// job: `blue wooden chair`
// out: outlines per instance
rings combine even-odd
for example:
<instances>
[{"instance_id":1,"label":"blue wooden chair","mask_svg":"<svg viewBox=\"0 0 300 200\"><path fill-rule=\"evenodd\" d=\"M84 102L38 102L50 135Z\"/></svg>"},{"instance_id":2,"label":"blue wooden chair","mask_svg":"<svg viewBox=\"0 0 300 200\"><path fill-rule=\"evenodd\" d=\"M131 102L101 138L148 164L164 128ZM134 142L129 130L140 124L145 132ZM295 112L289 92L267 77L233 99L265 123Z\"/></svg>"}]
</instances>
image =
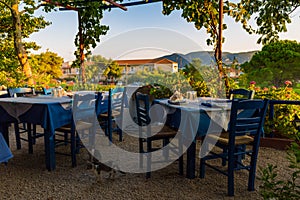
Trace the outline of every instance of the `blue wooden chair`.
<instances>
[{"instance_id":1,"label":"blue wooden chair","mask_svg":"<svg viewBox=\"0 0 300 200\"><path fill-rule=\"evenodd\" d=\"M72 159L72 165L74 168L77 164L76 159L76 153L78 153L80 148L93 149L94 142L95 138L94 138L96 130L98 123L96 115L96 101L95 94L88 92L88 93L84 92L82 93L78 93L74 94L73 99L72 109L73 115L73 123L69 124L56 129L55 141L56 148L62 145L70 144L70 153L59 152L57 149L56 152L58 154L65 155L69 156L70 155ZM82 143L81 140L89 140L86 142Z\"/></svg>"},{"instance_id":2,"label":"blue wooden chair","mask_svg":"<svg viewBox=\"0 0 300 200\"><path fill-rule=\"evenodd\" d=\"M31 155L33 152L33 144L35 144L37 138L41 137L45 134L41 133L37 133L36 130L36 125L28 123L27 124L23 123L19 123L15 122L14 125L15 132L16 142L17 149L21 149L21 141L29 142L28 143L28 151ZM8 96L11 97L16 97L31 96L35 95L33 88L23 87L19 87L21 88L8 88ZM27 133L27 137L23 137L21 136L25 133Z\"/></svg>"},{"instance_id":3,"label":"blue wooden chair","mask_svg":"<svg viewBox=\"0 0 300 200\"><path fill-rule=\"evenodd\" d=\"M43 92L41 93L44 95L51 95L52 93L52 89L51 88L47 89L48 88L42 88Z\"/></svg>"},{"instance_id":4,"label":"blue wooden chair","mask_svg":"<svg viewBox=\"0 0 300 200\"><path fill-rule=\"evenodd\" d=\"M10 97L16 97L29 96L34 95L34 90L31 88L25 87L21 87L23 88L8 88L8 93Z\"/></svg>"},{"instance_id":5,"label":"blue wooden chair","mask_svg":"<svg viewBox=\"0 0 300 200\"><path fill-rule=\"evenodd\" d=\"M207 134L201 148L200 157L200 178L204 178L205 174L205 165L227 176L228 178L228 196L234 196L234 171L237 170L245 169L249 170L248 187L249 192L254 190L254 185L256 169L257 158L261 133L265 118L269 100L233 100L228 131L220 134ZM224 172L216 166L208 163L207 161L213 159L225 159L227 162L227 168ZM238 114L239 112L246 110L253 110L255 114L251 116L245 117ZM247 155L251 157L250 163L245 164L239 159L241 155ZM209 144L215 144L215 147L218 147L222 149L226 149L226 151L208 151ZM244 145L253 146L250 148L244 148Z\"/></svg>"},{"instance_id":6,"label":"blue wooden chair","mask_svg":"<svg viewBox=\"0 0 300 200\"><path fill-rule=\"evenodd\" d=\"M229 98L230 100L237 99L253 99L254 97L254 92L256 91L252 90L249 90L241 88L237 89L230 89L229 92Z\"/></svg>"},{"instance_id":7,"label":"blue wooden chair","mask_svg":"<svg viewBox=\"0 0 300 200\"><path fill-rule=\"evenodd\" d=\"M140 93L141 92L136 92L135 95L136 104L137 120L139 127L139 144L140 162L140 166L143 167L143 156L147 156L147 169L146 178L150 178L151 174L151 156L149 153L160 149L169 144L170 140L175 137L178 131L165 125L163 127L159 126L156 127L151 121L150 114L150 110L149 95ZM179 160L179 172L182 176L183 172L183 162L182 151L180 141L176 151L180 155ZM162 140L162 147L152 147L152 141ZM146 144L146 148L144 148L144 144ZM142 128L146 126L148 128ZM156 133L153 136L152 133Z\"/></svg>"},{"instance_id":8,"label":"blue wooden chair","mask_svg":"<svg viewBox=\"0 0 300 200\"><path fill-rule=\"evenodd\" d=\"M108 106L107 112L101 113L99 116L99 120L103 122L104 123L105 133L108 137L110 142L112 142L112 133L115 132L119 135L119 141L123 141L122 122L122 117L124 105L124 100L125 96L124 93L125 91L123 87L118 87L120 88L109 89L109 93L107 99L107 108Z\"/></svg>"}]
</instances>

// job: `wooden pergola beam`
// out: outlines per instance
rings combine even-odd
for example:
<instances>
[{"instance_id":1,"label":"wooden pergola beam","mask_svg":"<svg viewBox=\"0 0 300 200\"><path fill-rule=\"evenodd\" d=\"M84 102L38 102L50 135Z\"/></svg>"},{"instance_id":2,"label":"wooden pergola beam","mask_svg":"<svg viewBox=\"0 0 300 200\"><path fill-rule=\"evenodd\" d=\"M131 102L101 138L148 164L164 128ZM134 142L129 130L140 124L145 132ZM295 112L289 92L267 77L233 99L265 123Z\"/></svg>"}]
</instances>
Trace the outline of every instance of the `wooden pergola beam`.
<instances>
[{"instance_id":1,"label":"wooden pergola beam","mask_svg":"<svg viewBox=\"0 0 300 200\"><path fill-rule=\"evenodd\" d=\"M125 11L127 11L127 8L126 7L111 0L103 0L105 1L116 7L117 7Z\"/></svg>"},{"instance_id":2,"label":"wooden pergola beam","mask_svg":"<svg viewBox=\"0 0 300 200\"><path fill-rule=\"evenodd\" d=\"M63 7L68 10L71 10L78 11L78 9L72 6L63 4L58 2L54 2L50 0L44 0L46 3L57 6Z\"/></svg>"},{"instance_id":3,"label":"wooden pergola beam","mask_svg":"<svg viewBox=\"0 0 300 200\"><path fill-rule=\"evenodd\" d=\"M55 1L49 0L44 0L46 3L57 6L64 7L59 9L62 10L72 10L77 11L81 9L81 8L77 8L73 6L67 4L63 4ZM103 0L109 3L110 4L112 5L108 6L109 7L117 7L125 11L127 11L127 8L123 5L117 3L112 0ZM95 0L90 0L92 1L88 1L90 2L97 1ZM85 7L81 7L83 8Z\"/></svg>"},{"instance_id":4,"label":"wooden pergola beam","mask_svg":"<svg viewBox=\"0 0 300 200\"><path fill-rule=\"evenodd\" d=\"M138 1L126 3L119 4L114 2L113 4L111 3L111 5L107 5L102 7L104 9L113 8L117 8L117 7L122 9L122 7L126 8L122 10L128 11L126 7L133 6L141 5L163 1L164 0L145 0L143 1ZM66 8L60 8L59 10L63 11L66 10L70 10ZM96 0L90 0L89 2L98 1ZM84 6L80 8L76 8L79 9L83 9L85 8ZM107 0L108 3L110 3L110 2L108 2L112 0Z\"/></svg>"}]
</instances>

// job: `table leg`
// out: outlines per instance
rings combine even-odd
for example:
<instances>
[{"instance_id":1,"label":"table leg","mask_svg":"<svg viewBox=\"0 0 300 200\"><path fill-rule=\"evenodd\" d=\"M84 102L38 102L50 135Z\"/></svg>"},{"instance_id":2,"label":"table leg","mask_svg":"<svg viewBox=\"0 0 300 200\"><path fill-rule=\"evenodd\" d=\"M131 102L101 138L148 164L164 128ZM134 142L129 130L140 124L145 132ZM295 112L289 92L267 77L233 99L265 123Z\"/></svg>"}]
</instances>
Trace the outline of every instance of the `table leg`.
<instances>
[{"instance_id":1,"label":"table leg","mask_svg":"<svg viewBox=\"0 0 300 200\"><path fill-rule=\"evenodd\" d=\"M190 179L194 179L195 177L195 173L196 157L196 143L194 140L194 143L193 141L187 150L187 160L186 173L186 177Z\"/></svg>"},{"instance_id":2,"label":"table leg","mask_svg":"<svg viewBox=\"0 0 300 200\"><path fill-rule=\"evenodd\" d=\"M55 153L55 147L54 134L51 134L51 131L47 130L44 130L44 138L45 150L46 168L50 171L54 170L56 166Z\"/></svg>"}]
</instances>

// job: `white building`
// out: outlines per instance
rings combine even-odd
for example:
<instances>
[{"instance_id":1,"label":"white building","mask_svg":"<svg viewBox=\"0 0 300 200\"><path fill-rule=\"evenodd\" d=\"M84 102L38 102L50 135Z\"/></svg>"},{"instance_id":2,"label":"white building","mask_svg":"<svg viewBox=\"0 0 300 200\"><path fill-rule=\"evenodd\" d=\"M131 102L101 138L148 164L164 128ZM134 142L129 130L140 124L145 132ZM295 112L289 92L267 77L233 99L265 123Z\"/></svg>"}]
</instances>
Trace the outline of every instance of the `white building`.
<instances>
[{"instance_id":1,"label":"white building","mask_svg":"<svg viewBox=\"0 0 300 200\"><path fill-rule=\"evenodd\" d=\"M130 60L115 60L119 65L120 67L124 67L124 69L123 73L126 74L134 74L138 71L142 70L146 70L151 71L160 69L161 70L167 72L171 72L173 73L178 72L178 63L177 63L165 58L159 58L155 59L150 59Z\"/></svg>"}]
</instances>

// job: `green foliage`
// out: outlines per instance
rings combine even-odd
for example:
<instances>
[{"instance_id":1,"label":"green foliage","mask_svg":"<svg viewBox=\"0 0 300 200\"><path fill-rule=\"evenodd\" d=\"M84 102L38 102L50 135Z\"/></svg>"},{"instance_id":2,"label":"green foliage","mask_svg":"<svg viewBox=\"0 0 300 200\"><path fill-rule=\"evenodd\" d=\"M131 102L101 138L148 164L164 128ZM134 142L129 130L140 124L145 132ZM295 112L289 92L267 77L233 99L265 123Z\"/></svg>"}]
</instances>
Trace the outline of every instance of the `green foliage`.
<instances>
[{"instance_id":1,"label":"green foliage","mask_svg":"<svg viewBox=\"0 0 300 200\"><path fill-rule=\"evenodd\" d=\"M63 58L59 57L56 53L51 52L47 52L35 55L31 55L29 61L32 67L34 82L34 87L45 87L51 83L52 79L61 77L62 73L61 70L61 66L63 62ZM4 68L4 70L0 72L0 84L4 85L8 87L18 87L27 86L26 78L23 73L20 67L16 66L17 67L10 67Z\"/></svg>"},{"instance_id":2,"label":"green foliage","mask_svg":"<svg viewBox=\"0 0 300 200\"><path fill-rule=\"evenodd\" d=\"M102 78L101 76L106 68L112 61L111 59L107 59L103 57L100 55L94 55L90 57L86 63L85 67L85 71L86 75L87 83L97 83L102 80L100 79Z\"/></svg>"},{"instance_id":3,"label":"green foliage","mask_svg":"<svg viewBox=\"0 0 300 200\"><path fill-rule=\"evenodd\" d=\"M291 200L295 200L300 198L300 188L299 184L300 170L300 146L296 143L292 143L292 144L288 151L288 159L290 163L289 168L293 171L290 178L288 179L285 178L284 180L278 178L278 173L277 166L272 165L268 164L266 168L260 168L260 179L262 183L259 188L260 188L260 192L261 196L265 199L285 200L287 199Z\"/></svg>"},{"instance_id":4,"label":"green foliage","mask_svg":"<svg viewBox=\"0 0 300 200\"><path fill-rule=\"evenodd\" d=\"M293 120L300 117L300 105L295 105L278 104L274 106L274 118L272 121L266 118L265 127L265 133L267 134L272 133L279 134L286 137L300 141L300 133L297 129L297 127ZM249 89L255 90L255 98L261 99L265 98L275 100L300 100L300 95L295 92L291 86L292 83L289 81L285 81L286 85L285 87L276 88L275 86L268 88L267 87L263 88L257 87L253 81L250 85Z\"/></svg>"},{"instance_id":5,"label":"green foliage","mask_svg":"<svg viewBox=\"0 0 300 200\"><path fill-rule=\"evenodd\" d=\"M174 93L170 90L171 89L167 87L162 85L156 84L154 84L150 91L150 93L154 98L158 99L165 98L169 98Z\"/></svg>"},{"instance_id":6,"label":"green foliage","mask_svg":"<svg viewBox=\"0 0 300 200\"><path fill-rule=\"evenodd\" d=\"M72 63L74 67L80 67L81 59L81 50L84 52L82 52L87 58L91 53L91 49L96 47L96 46L100 41L100 36L106 34L109 29L109 27L105 25L102 25L101 20L102 20L104 11L107 6L105 1L90 1L74 0L71 2L67 0L55 0L60 6L69 8L77 11L78 15L78 19L79 27L78 33L76 34L75 43L77 49L74 54L76 56L76 60ZM55 6L52 4L48 4L44 8L45 12L50 12ZM120 1L114 1L117 2L122 2Z\"/></svg>"},{"instance_id":7,"label":"green foliage","mask_svg":"<svg viewBox=\"0 0 300 200\"><path fill-rule=\"evenodd\" d=\"M116 79L121 77L123 69L123 67L121 67L117 64L118 63L114 61L112 62L107 66L106 67L106 68L103 73L103 77L104 76L106 77L106 81L110 82L111 83L115 83Z\"/></svg>"},{"instance_id":8,"label":"green foliage","mask_svg":"<svg viewBox=\"0 0 300 200\"><path fill-rule=\"evenodd\" d=\"M150 72L146 70L139 71L134 75L129 76L127 79L128 84L139 82L143 83L143 85L152 85L151 94L158 98L168 98L177 90L184 94L188 91L194 90L198 92L198 96L211 96L211 89L212 88L208 89L207 85L202 76L205 76L208 80L212 80L211 76L204 73L209 72L209 68L205 66L201 66L201 63L198 62L198 60L195 60L183 70L176 73L165 72L156 70Z\"/></svg>"},{"instance_id":9,"label":"green foliage","mask_svg":"<svg viewBox=\"0 0 300 200\"><path fill-rule=\"evenodd\" d=\"M36 85L46 85L53 79L57 79L61 77L62 75L61 67L63 62L63 58L60 57L55 53L47 51L47 52L36 55L32 55L29 60L32 67L33 75L34 80Z\"/></svg>"},{"instance_id":10,"label":"green foliage","mask_svg":"<svg viewBox=\"0 0 300 200\"><path fill-rule=\"evenodd\" d=\"M77 84L79 83L72 85L72 87L68 86L67 89L67 90L78 91L85 91L83 90L92 91L107 91L111 88L115 88L115 86L113 85L108 85L92 84ZM65 88L64 86L63 88Z\"/></svg>"},{"instance_id":11,"label":"green foliage","mask_svg":"<svg viewBox=\"0 0 300 200\"><path fill-rule=\"evenodd\" d=\"M0 62L1 76L7 75L13 82L6 85L17 86L25 83L22 82L32 79L31 74L31 67L27 65L27 53L31 50L36 50L39 48L38 45L33 42L23 42L22 39L27 38L33 33L36 32L50 24L50 23L44 20L44 17L40 16L38 17L33 14L39 7L38 3L41 1L27 0L0 0L0 58Z\"/></svg>"},{"instance_id":12,"label":"green foliage","mask_svg":"<svg viewBox=\"0 0 300 200\"><path fill-rule=\"evenodd\" d=\"M247 62L241 65L242 69L245 73L244 77L248 78L248 81L255 80L257 84L263 87L266 86L271 86L273 85L277 87L284 85L284 80L290 80L294 82L300 80L300 43L293 41L284 40L268 44L263 47L262 50L256 53L249 62Z\"/></svg>"},{"instance_id":13,"label":"green foliage","mask_svg":"<svg viewBox=\"0 0 300 200\"><path fill-rule=\"evenodd\" d=\"M287 23L291 23L291 14L300 6L299 0L287 0L289 1L271 0L266 1L258 0L241 0L239 1L224 1L223 9L225 14L232 18L237 22L241 23L242 27L250 34L255 33L261 36L260 37L257 42L264 44L278 40L280 32L287 32ZM219 0L199 0L183 1L163 0L163 14L169 15L171 13L175 10L182 10L182 17L186 19L189 22L193 22L197 29L205 28L210 37L207 41L207 45L215 45L218 38L217 31L219 20ZM257 28L255 29L248 24L252 16L255 16L254 20L255 20ZM223 30L227 28L226 24L222 24ZM224 43L224 38L222 40Z\"/></svg>"},{"instance_id":14,"label":"green foliage","mask_svg":"<svg viewBox=\"0 0 300 200\"><path fill-rule=\"evenodd\" d=\"M50 22L45 21L44 17L42 16L38 16L34 15L35 11L40 7L41 0L37 1L31 0L0 0L0 34L3 37L12 39L15 29L13 21L13 19L11 11L11 6L15 3L17 3L22 10L19 11L20 16L21 20L22 34L22 38L29 38L29 37L32 33L37 32L42 29L51 24Z\"/></svg>"}]
</instances>

